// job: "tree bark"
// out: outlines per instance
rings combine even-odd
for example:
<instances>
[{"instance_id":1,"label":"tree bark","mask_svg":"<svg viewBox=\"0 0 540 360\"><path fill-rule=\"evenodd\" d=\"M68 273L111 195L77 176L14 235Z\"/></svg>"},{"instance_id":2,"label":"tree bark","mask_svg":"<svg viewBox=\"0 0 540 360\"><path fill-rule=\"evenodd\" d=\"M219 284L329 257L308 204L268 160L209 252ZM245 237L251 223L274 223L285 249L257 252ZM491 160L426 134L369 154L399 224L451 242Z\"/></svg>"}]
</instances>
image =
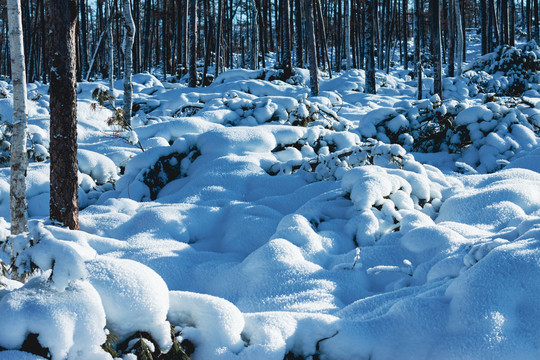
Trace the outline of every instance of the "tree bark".
<instances>
[{"instance_id":1,"label":"tree bark","mask_svg":"<svg viewBox=\"0 0 540 360\"><path fill-rule=\"evenodd\" d=\"M344 42L346 62L346 70L351 70L351 33L350 29L351 21L350 23L351 11L351 0L344 0L345 4L345 20L344 18L345 24L345 37Z\"/></svg>"},{"instance_id":2,"label":"tree bark","mask_svg":"<svg viewBox=\"0 0 540 360\"><path fill-rule=\"evenodd\" d=\"M465 46L463 32L461 31L462 27L462 21L460 5L459 0L454 0L455 2L456 24L455 22L457 33L457 72L458 77L462 74L464 47Z\"/></svg>"},{"instance_id":3,"label":"tree bark","mask_svg":"<svg viewBox=\"0 0 540 360\"><path fill-rule=\"evenodd\" d=\"M283 29L283 40L282 63L283 68L286 76L290 76L292 73L292 67L291 44L290 28L289 7L289 0L281 0L282 7Z\"/></svg>"},{"instance_id":4,"label":"tree bark","mask_svg":"<svg viewBox=\"0 0 540 360\"><path fill-rule=\"evenodd\" d=\"M189 0L189 45L190 49L189 54L189 80L188 87L197 87L197 66L196 62L197 56L197 0Z\"/></svg>"},{"instance_id":5,"label":"tree bark","mask_svg":"<svg viewBox=\"0 0 540 360\"><path fill-rule=\"evenodd\" d=\"M487 5L486 0L480 0L480 11L481 33L481 51L482 55L486 54L488 51L488 41L489 35L488 35L490 31L487 26L488 21L487 10ZM458 1L460 0L455 0Z\"/></svg>"},{"instance_id":6,"label":"tree bark","mask_svg":"<svg viewBox=\"0 0 540 360\"><path fill-rule=\"evenodd\" d=\"M221 47L222 39L223 17L223 0L218 0L218 14L217 19L216 38L215 55L216 59L215 64L215 77L219 76L221 65Z\"/></svg>"},{"instance_id":7,"label":"tree bark","mask_svg":"<svg viewBox=\"0 0 540 360\"><path fill-rule=\"evenodd\" d=\"M56 0L48 2L50 18L51 54L52 65L50 75L50 153L51 157L50 172L50 218L71 229L78 229L78 211L77 120L76 111L77 107L76 96L76 42L77 0Z\"/></svg>"},{"instance_id":8,"label":"tree bark","mask_svg":"<svg viewBox=\"0 0 540 360\"><path fill-rule=\"evenodd\" d=\"M422 0L415 0L415 15L414 19L415 31L415 66L417 81L417 99L420 100L422 99L423 75L423 69L421 55L421 42L422 34L421 27L420 23L422 14Z\"/></svg>"},{"instance_id":9,"label":"tree bark","mask_svg":"<svg viewBox=\"0 0 540 360\"><path fill-rule=\"evenodd\" d=\"M313 5L312 0L305 0L306 22L306 26L307 42L309 63L310 77L310 82L311 96L319 96L318 70L318 66L316 48L315 40L314 17Z\"/></svg>"},{"instance_id":10,"label":"tree bark","mask_svg":"<svg viewBox=\"0 0 540 360\"><path fill-rule=\"evenodd\" d=\"M28 165L26 148L27 108L25 61L22 24L21 5L19 0L7 0L7 6L9 29L9 38L11 61L11 76L13 84L13 129L11 153L10 196L11 230L11 235L17 235L28 231L26 211L27 210L26 193L26 173Z\"/></svg>"},{"instance_id":11,"label":"tree bark","mask_svg":"<svg viewBox=\"0 0 540 360\"><path fill-rule=\"evenodd\" d=\"M455 2L458 0L449 0L448 9L447 26L448 48L448 77L455 77L455 49L456 41L455 43L456 33L456 19L458 15L456 12L457 6L456 8Z\"/></svg>"},{"instance_id":12,"label":"tree bark","mask_svg":"<svg viewBox=\"0 0 540 360\"><path fill-rule=\"evenodd\" d=\"M84 80L85 77L88 70L88 52L87 45L88 47L87 35L88 31L87 29L86 4L86 0L80 0L80 17L81 21L80 22L81 44L81 75Z\"/></svg>"},{"instance_id":13,"label":"tree bark","mask_svg":"<svg viewBox=\"0 0 540 360\"><path fill-rule=\"evenodd\" d=\"M114 97L114 58L113 37L113 33L111 11L110 0L106 0L106 13L107 25L106 23L107 29L107 39L108 65L108 72L109 88L110 94ZM114 98L113 102L114 105ZM70 0L68 1L74 1Z\"/></svg>"},{"instance_id":14,"label":"tree bark","mask_svg":"<svg viewBox=\"0 0 540 360\"><path fill-rule=\"evenodd\" d=\"M434 94L439 95L440 99L443 100L442 73L442 53L441 38L440 15L440 5L439 0L429 0L432 2L431 7L432 11L431 22L431 37L433 53L432 54L433 61L434 83Z\"/></svg>"},{"instance_id":15,"label":"tree bark","mask_svg":"<svg viewBox=\"0 0 540 360\"><path fill-rule=\"evenodd\" d=\"M301 0L295 0L295 15L296 37L296 67L304 67L303 56L303 32L302 27L303 9Z\"/></svg>"},{"instance_id":16,"label":"tree bark","mask_svg":"<svg viewBox=\"0 0 540 360\"><path fill-rule=\"evenodd\" d=\"M124 77L123 81L124 89L123 107L124 113L124 118L127 124L131 125L133 99L132 69L133 62L132 60L135 31L136 31L134 22L131 11L130 0L122 0L123 7L124 27L125 31L124 36Z\"/></svg>"},{"instance_id":17,"label":"tree bark","mask_svg":"<svg viewBox=\"0 0 540 360\"><path fill-rule=\"evenodd\" d=\"M516 12L515 7L515 0L509 0L509 45L511 46L515 46L515 16Z\"/></svg>"},{"instance_id":18,"label":"tree bark","mask_svg":"<svg viewBox=\"0 0 540 360\"><path fill-rule=\"evenodd\" d=\"M403 61L403 65L405 70L408 70L408 27L407 22L408 4L408 0L402 0L402 11L403 21L402 25L403 49L404 56Z\"/></svg>"},{"instance_id":19,"label":"tree bark","mask_svg":"<svg viewBox=\"0 0 540 360\"><path fill-rule=\"evenodd\" d=\"M366 0L365 5L366 20L365 39L365 47L367 51L366 65L365 76L365 92L371 94L376 94L375 71L375 60L374 49L375 41L374 43L375 33L374 29L375 11L375 0Z\"/></svg>"}]
</instances>

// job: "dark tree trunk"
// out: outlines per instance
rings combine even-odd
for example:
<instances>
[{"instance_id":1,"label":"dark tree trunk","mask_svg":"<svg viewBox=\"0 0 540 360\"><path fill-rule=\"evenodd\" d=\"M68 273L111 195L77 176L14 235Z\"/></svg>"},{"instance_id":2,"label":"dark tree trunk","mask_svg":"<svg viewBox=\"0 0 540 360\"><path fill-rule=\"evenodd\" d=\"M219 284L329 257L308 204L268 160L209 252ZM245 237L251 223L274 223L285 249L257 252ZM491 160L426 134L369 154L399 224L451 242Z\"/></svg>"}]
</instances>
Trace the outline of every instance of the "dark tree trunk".
<instances>
[{"instance_id":1,"label":"dark tree trunk","mask_svg":"<svg viewBox=\"0 0 540 360\"><path fill-rule=\"evenodd\" d=\"M402 14L403 18L402 25L402 35L403 41L402 39L403 49L403 65L405 70L408 70L408 29L407 22L408 4L408 0L402 0Z\"/></svg>"},{"instance_id":2,"label":"dark tree trunk","mask_svg":"<svg viewBox=\"0 0 540 360\"><path fill-rule=\"evenodd\" d=\"M292 75L292 67L291 44L289 10L289 0L281 0L281 6L282 4L281 13L283 21L283 40L282 61L282 65L286 76Z\"/></svg>"},{"instance_id":3,"label":"dark tree trunk","mask_svg":"<svg viewBox=\"0 0 540 360\"><path fill-rule=\"evenodd\" d=\"M533 22L534 28L534 39L538 45L539 42L540 44L540 33L538 15L539 17L539 9L538 0L533 0L534 16L534 24Z\"/></svg>"},{"instance_id":4,"label":"dark tree trunk","mask_svg":"<svg viewBox=\"0 0 540 360\"><path fill-rule=\"evenodd\" d=\"M489 34L488 34L490 31L487 26L488 25L487 6L486 0L480 0L480 11L481 33L481 51L482 55L487 53L488 51L488 42ZM460 0L455 0L458 1Z\"/></svg>"},{"instance_id":5,"label":"dark tree trunk","mask_svg":"<svg viewBox=\"0 0 540 360\"><path fill-rule=\"evenodd\" d=\"M223 17L223 0L218 0L218 12L217 19L216 38L215 56L216 58L215 75L216 77L220 74L221 60L221 45L222 39Z\"/></svg>"},{"instance_id":6,"label":"dark tree trunk","mask_svg":"<svg viewBox=\"0 0 540 360\"><path fill-rule=\"evenodd\" d=\"M509 2L509 45L514 47L515 43L515 16L516 12L515 7L515 0L508 0Z\"/></svg>"},{"instance_id":7,"label":"dark tree trunk","mask_svg":"<svg viewBox=\"0 0 540 360\"><path fill-rule=\"evenodd\" d=\"M52 0L48 2L51 22L50 26L52 67L50 74L50 155L51 159L50 170L50 218L71 229L78 229L78 172L77 159L76 74L76 26L78 11L77 0Z\"/></svg>"},{"instance_id":8,"label":"dark tree trunk","mask_svg":"<svg viewBox=\"0 0 540 360\"><path fill-rule=\"evenodd\" d=\"M190 47L189 56L189 78L188 87L197 87L197 66L196 62L197 58L197 0L189 0L189 49Z\"/></svg>"},{"instance_id":9,"label":"dark tree trunk","mask_svg":"<svg viewBox=\"0 0 540 360\"><path fill-rule=\"evenodd\" d=\"M367 51L366 63L365 80L365 92L371 94L376 94L375 72L374 35L374 23L376 10L375 9L375 0L366 0L365 5L366 22L365 37L365 47Z\"/></svg>"},{"instance_id":10,"label":"dark tree trunk","mask_svg":"<svg viewBox=\"0 0 540 360\"><path fill-rule=\"evenodd\" d=\"M439 95L440 99L443 100L442 75L442 52L441 39L440 16L440 0L430 0L431 4L430 8L432 9L431 24L431 33L432 51L434 79L434 94Z\"/></svg>"},{"instance_id":11,"label":"dark tree trunk","mask_svg":"<svg viewBox=\"0 0 540 360\"><path fill-rule=\"evenodd\" d=\"M135 28L136 28L134 48L133 67L135 73L139 73L141 68L141 37L140 33L141 19L141 15L140 0L133 0Z\"/></svg>"},{"instance_id":12,"label":"dark tree trunk","mask_svg":"<svg viewBox=\"0 0 540 360\"><path fill-rule=\"evenodd\" d=\"M448 23L447 31L448 37L448 76L453 77L455 76L455 49L456 27L456 19L455 2L456 0L449 0L448 13L448 19L447 17Z\"/></svg>"},{"instance_id":13,"label":"dark tree trunk","mask_svg":"<svg viewBox=\"0 0 540 360\"><path fill-rule=\"evenodd\" d=\"M88 30L87 29L86 1L87 0L80 0L80 26L81 48L81 72L82 78L85 78L88 68L88 52L87 48L88 44L87 37Z\"/></svg>"},{"instance_id":14,"label":"dark tree trunk","mask_svg":"<svg viewBox=\"0 0 540 360\"><path fill-rule=\"evenodd\" d=\"M303 58L303 34L302 25L303 11L302 0L295 0L295 15L296 37L296 67L304 67Z\"/></svg>"},{"instance_id":15,"label":"dark tree trunk","mask_svg":"<svg viewBox=\"0 0 540 360\"><path fill-rule=\"evenodd\" d=\"M423 7L422 0L415 0L415 15L414 19L415 31L415 71L417 79L417 98L418 100L422 99L423 75L423 69L421 55L422 32L421 30L422 8Z\"/></svg>"},{"instance_id":16,"label":"dark tree trunk","mask_svg":"<svg viewBox=\"0 0 540 360\"><path fill-rule=\"evenodd\" d=\"M305 0L306 22L306 29L307 41L309 64L310 76L310 80L311 96L318 96L319 92L318 75L318 65L317 59L315 39L314 18L314 12L312 0Z\"/></svg>"},{"instance_id":17,"label":"dark tree trunk","mask_svg":"<svg viewBox=\"0 0 540 360\"><path fill-rule=\"evenodd\" d=\"M527 41L530 41L532 38L531 23L532 25L531 16L531 0L526 0L526 25L527 37Z\"/></svg>"}]
</instances>

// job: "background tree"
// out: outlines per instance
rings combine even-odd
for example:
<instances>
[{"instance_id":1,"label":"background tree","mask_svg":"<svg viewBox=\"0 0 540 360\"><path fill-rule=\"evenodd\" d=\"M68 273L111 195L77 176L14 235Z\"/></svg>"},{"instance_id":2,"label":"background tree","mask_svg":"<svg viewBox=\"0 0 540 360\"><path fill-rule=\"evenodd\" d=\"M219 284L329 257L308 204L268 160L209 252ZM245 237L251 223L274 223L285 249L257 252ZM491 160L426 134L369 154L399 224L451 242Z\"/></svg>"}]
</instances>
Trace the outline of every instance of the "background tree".
<instances>
[{"instance_id":1,"label":"background tree","mask_svg":"<svg viewBox=\"0 0 540 360\"><path fill-rule=\"evenodd\" d=\"M318 73L317 57L315 39L314 19L313 14L313 5L312 0L305 0L306 24L306 44L308 48L308 54L310 77L310 87L312 96L318 96L319 92Z\"/></svg>"},{"instance_id":2,"label":"background tree","mask_svg":"<svg viewBox=\"0 0 540 360\"><path fill-rule=\"evenodd\" d=\"M28 164L26 148L27 108L25 63L21 6L19 0L7 0L7 7L9 22L9 37L11 60L11 77L13 84L13 131L11 149L10 199L11 223L11 235L17 235L28 231L26 212L27 208L26 195L26 173Z\"/></svg>"},{"instance_id":3,"label":"background tree","mask_svg":"<svg viewBox=\"0 0 540 360\"><path fill-rule=\"evenodd\" d=\"M50 155L51 159L50 168L50 218L71 229L78 229L78 169L77 162L76 71L76 25L78 13L77 0L49 0L48 5L51 43L50 100Z\"/></svg>"},{"instance_id":4,"label":"background tree","mask_svg":"<svg viewBox=\"0 0 540 360\"><path fill-rule=\"evenodd\" d=\"M123 81L124 89L123 107L125 120L129 126L131 125L132 109L133 102L132 95L133 91L132 76L132 59L135 30L135 24L132 16L130 2L129 0L123 0L122 4L123 6L123 12L125 33L124 44L124 77Z\"/></svg>"},{"instance_id":5,"label":"background tree","mask_svg":"<svg viewBox=\"0 0 540 360\"><path fill-rule=\"evenodd\" d=\"M374 0L366 0L366 6L365 8L366 18L365 45L367 49L366 57L365 88L365 92L371 94L376 94L375 72L374 29L375 7Z\"/></svg>"},{"instance_id":6,"label":"background tree","mask_svg":"<svg viewBox=\"0 0 540 360\"><path fill-rule=\"evenodd\" d=\"M189 81L188 83L189 87L197 87L197 63L196 65L197 57L197 0L189 0Z\"/></svg>"},{"instance_id":7,"label":"background tree","mask_svg":"<svg viewBox=\"0 0 540 360\"><path fill-rule=\"evenodd\" d=\"M431 39L432 53L434 85L434 94L438 94L441 100L443 97L442 74L442 50L441 37L440 14L440 0L430 0L431 20Z\"/></svg>"}]
</instances>

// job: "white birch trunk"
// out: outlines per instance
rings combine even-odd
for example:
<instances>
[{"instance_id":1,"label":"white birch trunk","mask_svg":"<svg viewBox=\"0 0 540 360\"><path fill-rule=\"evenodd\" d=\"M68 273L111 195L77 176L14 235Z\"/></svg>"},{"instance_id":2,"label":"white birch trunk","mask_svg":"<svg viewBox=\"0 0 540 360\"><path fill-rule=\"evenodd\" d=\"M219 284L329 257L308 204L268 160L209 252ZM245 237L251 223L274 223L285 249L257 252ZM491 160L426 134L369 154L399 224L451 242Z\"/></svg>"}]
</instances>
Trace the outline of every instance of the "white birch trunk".
<instances>
[{"instance_id":1,"label":"white birch trunk","mask_svg":"<svg viewBox=\"0 0 540 360\"><path fill-rule=\"evenodd\" d=\"M23 233L28 231L26 212L27 208L26 195L26 173L28 164L26 147L27 107L26 80L22 25L21 8L19 0L8 0L7 5L9 28L9 38L11 58L11 64L13 87L13 106L14 110L13 119L13 132L11 148L10 202L11 218L11 234L15 235Z\"/></svg>"},{"instance_id":2,"label":"white birch trunk","mask_svg":"<svg viewBox=\"0 0 540 360\"><path fill-rule=\"evenodd\" d=\"M463 50L464 43L464 39L462 29L462 21L459 0L454 0L455 6L456 21L457 43L457 76L460 76L462 74L463 60L463 56L464 48Z\"/></svg>"},{"instance_id":3,"label":"white birch trunk","mask_svg":"<svg viewBox=\"0 0 540 360\"><path fill-rule=\"evenodd\" d=\"M132 16L131 9L130 0L122 0L123 8L124 26L125 30L123 46L124 56L124 77L123 81L124 89L124 101L123 106L124 114L124 118L127 124L131 125L133 99L132 98L133 94L132 73L132 62L134 38L136 29L135 28L135 24Z\"/></svg>"}]
</instances>

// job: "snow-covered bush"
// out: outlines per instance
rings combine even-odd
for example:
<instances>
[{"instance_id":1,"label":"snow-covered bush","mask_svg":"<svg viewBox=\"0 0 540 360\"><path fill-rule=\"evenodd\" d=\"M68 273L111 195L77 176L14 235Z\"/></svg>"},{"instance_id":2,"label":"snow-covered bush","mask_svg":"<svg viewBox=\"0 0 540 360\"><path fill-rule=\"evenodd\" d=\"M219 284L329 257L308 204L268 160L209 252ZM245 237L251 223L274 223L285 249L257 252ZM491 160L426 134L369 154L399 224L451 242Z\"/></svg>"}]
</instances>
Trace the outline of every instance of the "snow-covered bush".
<instances>
[{"instance_id":1,"label":"snow-covered bush","mask_svg":"<svg viewBox=\"0 0 540 360\"><path fill-rule=\"evenodd\" d=\"M502 45L496 48L494 52L483 56L474 61L469 67L470 71L464 73L464 76L478 87L479 92L486 93L495 93L499 95L519 96L529 89L529 84L537 84L540 79L538 72L540 69L540 52L534 40L527 43L513 47L506 45Z\"/></svg>"},{"instance_id":2,"label":"snow-covered bush","mask_svg":"<svg viewBox=\"0 0 540 360\"><path fill-rule=\"evenodd\" d=\"M439 97L435 96L430 99L421 100L413 104L398 102L394 108L380 108L367 113L364 118L365 124L359 130L363 137L367 138L371 137L387 143L396 143L402 145L407 151L430 152L428 153L443 151L460 154L458 162L464 163L482 173L495 171L501 168L520 151L530 149L537 144L535 133L539 128L539 116L533 104L520 100L487 98L496 101L480 105L471 105L453 100L440 101Z\"/></svg>"}]
</instances>

